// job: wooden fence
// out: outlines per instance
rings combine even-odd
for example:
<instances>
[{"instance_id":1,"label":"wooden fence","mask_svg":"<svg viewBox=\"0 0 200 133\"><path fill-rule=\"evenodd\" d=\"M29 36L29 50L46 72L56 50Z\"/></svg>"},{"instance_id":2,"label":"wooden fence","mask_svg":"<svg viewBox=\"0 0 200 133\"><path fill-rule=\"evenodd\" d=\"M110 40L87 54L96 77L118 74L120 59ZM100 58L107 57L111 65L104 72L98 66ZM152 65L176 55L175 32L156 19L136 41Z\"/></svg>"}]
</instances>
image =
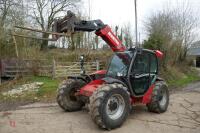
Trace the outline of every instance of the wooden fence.
<instances>
[{"instance_id":1,"label":"wooden fence","mask_svg":"<svg viewBox=\"0 0 200 133\"><path fill-rule=\"evenodd\" d=\"M81 69L80 66L80 62L54 62L53 77L57 78L58 77L65 77L71 75L76 75L80 74ZM86 62L84 63L84 67L86 71L86 73L91 73L102 68L102 64L101 66L100 62L96 61L97 62Z\"/></svg>"},{"instance_id":2,"label":"wooden fence","mask_svg":"<svg viewBox=\"0 0 200 133\"><path fill-rule=\"evenodd\" d=\"M81 69L80 68L80 62L61 62L53 60L52 61L46 60L8 60L1 60L1 77L8 77L25 76L29 75L46 76L56 78L65 77L71 75L76 75L80 74ZM93 62L86 62L84 63L84 67L86 71L86 73L90 73L100 69L103 67L101 62L97 61Z\"/></svg>"}]
</instances>

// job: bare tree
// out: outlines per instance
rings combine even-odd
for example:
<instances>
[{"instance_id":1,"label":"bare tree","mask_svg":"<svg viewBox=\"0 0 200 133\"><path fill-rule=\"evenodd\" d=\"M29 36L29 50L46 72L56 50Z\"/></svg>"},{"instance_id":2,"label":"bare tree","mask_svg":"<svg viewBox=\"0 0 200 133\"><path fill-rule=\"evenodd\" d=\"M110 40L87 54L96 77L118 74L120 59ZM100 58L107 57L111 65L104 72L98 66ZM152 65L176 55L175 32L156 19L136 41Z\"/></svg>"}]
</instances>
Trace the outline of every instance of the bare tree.
<instances>
[{"instance_id":1,"label":"bare tree","mask_svg":"<svg viewBox=\"0 0 200 133\"><path fill-rule=\"evenodd\" d=\"M81 0L32 0L31 2L33 3L31 8L32 10L32 17L34 18L41 28L42 30L47 31L51 29L51 26L56 16L57 18L59 14L60 15L64 15L66 11L76 6L74 5ZM41 45L41 50L45 50L46 49L48 45L48 41L43 41ZM49 36L49 34L43 33L42 36L44 38L48 38Z\"/></svg>"},{"instance_id":2,"label":"bare tree","mask_svg":"<svg viewBox=\"0 0 200 133\"><path fill-rule=\"evenodd\" d=\"M7 25L13 23L11 22L15 22L15 20L17 21L22 18L21 17L16 15L22 15L23 9L22 10L23 5L23 1L21 0L0 0L0 24L1 28L5 26L6 23Z\"/></svg>"},{"instance_id":3,"label":"bare tree","mask_svg":"<svg viewBox=\"0 0 200 133\"><path fill-rule=\"evenodd\" d=\"M14 52L12 52L13 49L12 38L9 34L11 29L12 29L12 26L16 24L19 25L23 25L25 22L25 20L23 6L23 0L0 0L0 51L0 56L12 56Z\"/></svg>"},{"instance_id":4,"label":"bare tree","mask_svg":"<svg viewBox=\"0 0 200 133\"><path fill-rule=\"evenodd\" d=\"M180 60L184 60L186 57L188 49L194 40L195 36L195 35L194 31L196 27L197 29L197 23L198 19L195 14L194 16L194 12L191 8L188 3L184 3L181 8L176 8L174 11L174 30L174 36L176 40L180 41L181 45L182 43L183 50L180 56L179 57Z\"/></svg>"},{"instance_id":5,"label":"bare tree","mask_svg":"<svg viewBox=\"0 0 200 133\"><path fill-rule=\"evenodd\" d=\"M148 45L153 48L161 49L165 54L166 58L165 58L167 63L168 62L167 60L171 60L174 64L178 61L183 61L186 57L187 51L189 47L194 40L194 31L196 27L197 21L197 19L193 11L190 7L188 3L182 3L182 6L178 5L178 7L174 8L170 8L168 7L149 17L145 26L149 37L148 41L145 42L146 46Z\"/></svg>"},{"instance_id":6,"label":"bare tree","mask_svg":"<svg viewBox=\"0 0 200 133\"><path fill-rule=\"evenodd\" d=\"M0 0L0 5L1 17L0 21L1 19L0 23L1 27L3 27L5 23L5 21L11 7L11 6L15 5L14 4L12 0Z\"/></svg>"}]
</instances>

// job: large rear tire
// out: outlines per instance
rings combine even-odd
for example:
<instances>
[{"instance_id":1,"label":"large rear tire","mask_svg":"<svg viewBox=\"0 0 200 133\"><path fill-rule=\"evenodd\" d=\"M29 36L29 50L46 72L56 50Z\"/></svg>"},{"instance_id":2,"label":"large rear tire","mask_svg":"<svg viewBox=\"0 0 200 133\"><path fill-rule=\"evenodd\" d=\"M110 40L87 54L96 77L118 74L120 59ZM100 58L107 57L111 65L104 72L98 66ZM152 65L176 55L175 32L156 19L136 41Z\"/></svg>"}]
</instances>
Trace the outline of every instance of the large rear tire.
<instances>
[{"instance_id":1,"label":"large rear tire","mask_svg":"<svg viewBox=\"0 0 200 133\"><path fill-rule=\"evenodd\" d=\"M125 87L121 84L113 83L115 84L106 84L99 87L93 94L90 98L89 111L91 112L89 112L93 120L99 127L104 128L110 130L121 126L126 119L130 111L130 97L129 92L128 92L126 87Z\"/></svg>"},{"instance_id":2,"label":"large rear tire","mask_svg":"<svg viewBox=\"0 0 200 133\"><path fill-rule=\"evenodd\" d=\"M167 85L164 81L159 81L155 83L155 87L152 93L152 95L151 102L148 104L147 105L148 110L151 112L158 113L162 113L166 111L168 107L169 103L169 93Z\"/></svg>"},{"instance_id":3,"label":"large rear tire","mask_svg":"<svg viewBox=\"0 0 200 133\"><path fill-rule=\"evenodd\" d=\"M68 79L68 80L63 81L63 82L60 86L58 90L57 98L57 102L58 104L63 110L71 112L72 111L76 111L81 110L84 105L84 103L80 101L79 102L75 95L75 92L79 89L85 85L85 83L81 80Z\"/></svg>"}]
</instances>

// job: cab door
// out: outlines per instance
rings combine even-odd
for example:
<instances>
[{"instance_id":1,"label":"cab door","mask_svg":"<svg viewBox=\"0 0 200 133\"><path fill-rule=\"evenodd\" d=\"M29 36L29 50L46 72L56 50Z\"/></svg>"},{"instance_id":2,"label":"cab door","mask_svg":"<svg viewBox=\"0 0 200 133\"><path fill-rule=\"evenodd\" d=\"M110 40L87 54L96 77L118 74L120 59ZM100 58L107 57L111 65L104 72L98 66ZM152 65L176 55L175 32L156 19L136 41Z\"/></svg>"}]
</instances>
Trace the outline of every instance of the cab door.
<instances>
[{"instance_id":1,"label":"cab door","mask_svg":"<svg viewBox=\"0 0 200 133\"><path fill-rule=\"evenodd\" d=\"M137 95L141 95L145 93L148 89L150 85L151 76L150 73L150 59L149 52L143 51L141 53L137 54L135 59L131 68L130 79L130 83L134 93Z\"/></svg>"}]
</instances>

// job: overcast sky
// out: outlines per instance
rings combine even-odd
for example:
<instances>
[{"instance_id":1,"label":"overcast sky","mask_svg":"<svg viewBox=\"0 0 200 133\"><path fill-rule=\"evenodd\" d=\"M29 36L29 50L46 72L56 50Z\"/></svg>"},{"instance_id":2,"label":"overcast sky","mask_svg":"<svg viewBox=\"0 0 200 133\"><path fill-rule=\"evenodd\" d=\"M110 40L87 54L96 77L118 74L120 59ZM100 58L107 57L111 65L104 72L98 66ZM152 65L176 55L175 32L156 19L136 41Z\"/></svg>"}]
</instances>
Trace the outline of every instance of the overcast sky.
<instances>
[{"instance_id":1,"label":"overcast sky","mask_svg":"<svg viewBox=\"0 0 200 133\"><path fill-rule=\"evenodd\" d=\"M89 5L89 1L90 1L91 17L91 19L100 19L105 23L113 26L115 25L119 25L121 26L130 23L133 31L134 29L134 4L134 0L81 0L83 1L85 15L86 13L88 16ZM149 16L153 13L164 8L168 5L170 6L168 7L177 7L177 5L182 3L188 1L190 6L196 11L194 12L198 11L197 14L198 16L200 13L200 0L137 0L138 6L138 17L139 21L138 22L139 32L140 32L143 39L145 38L145 34L143 26L144 22L148 16Z\"/></svg>"}]
</instances>

